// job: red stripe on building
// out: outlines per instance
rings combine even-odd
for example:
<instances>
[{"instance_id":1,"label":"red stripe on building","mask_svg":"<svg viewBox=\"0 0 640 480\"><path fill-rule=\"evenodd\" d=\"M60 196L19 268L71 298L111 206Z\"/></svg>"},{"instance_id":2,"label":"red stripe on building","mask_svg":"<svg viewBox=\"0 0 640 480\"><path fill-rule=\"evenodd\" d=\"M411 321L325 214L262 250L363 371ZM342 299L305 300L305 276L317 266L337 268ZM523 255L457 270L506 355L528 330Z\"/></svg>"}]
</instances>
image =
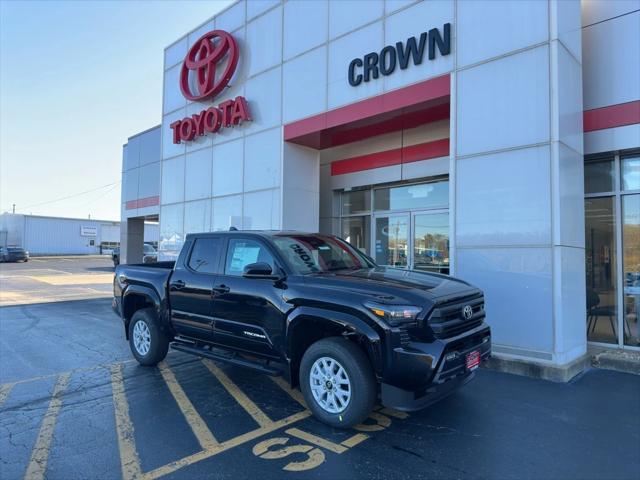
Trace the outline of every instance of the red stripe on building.
<instances>
[{"instance_id":1,"label":"red stripe on building","mask_svg":"<svg viewBox=\"0 0 640 480\"><path fill-rule=\"evenodd\" d=\"M409 163L428 159L441 157L449 155L449 137L441 140L404 147L402 150L402 163Z\"/></svg>"},{"instance_id":2,"label":"red stripe on building","mask_svg":"<svg viewBox=\"0 0 640 480\"><path fill-rule=\"evenodd\" d=\"M153 197L148 197L140 199L135 200L127 201L125 206L126 210L149 207L151 206L155 206L159 205L159 196L151 196Z\"/></svg>"},{"instance_id":3,"label":"red stripe on building","mask_svg":"<svg viewBox=\"0 0 640 480\"><path fill-rule=\"evenodd\" d=\"M410 127L449 117L450 80L449 74L386 93L288 124L284 126L284 140L290 142L321 149L366 138L369 136ZM404 124L410 119L411 126Z\"/></svg>"},{"instance_id":4,"label":"red stripe on building","mask_svg":"<svg viewBox=\"0 0 640 480\"><path fill-rule=\"evenodd\" d=\"M588 132L640 123L640 100L615 105L589 110L583 112L583 128L584 132Z\"/></svg>"},{"instance_id":5,"label":"red stripe on building","mask_svg":"<svg viewBox=\"0 0 640 480\"><path fill-rule=\"evenodd\" d=\"M331 176L339 175L401 164L441 157L449 155L449 138L440 140L383 151L336 161L331 164Z\"/></svg>"}]
</instances>

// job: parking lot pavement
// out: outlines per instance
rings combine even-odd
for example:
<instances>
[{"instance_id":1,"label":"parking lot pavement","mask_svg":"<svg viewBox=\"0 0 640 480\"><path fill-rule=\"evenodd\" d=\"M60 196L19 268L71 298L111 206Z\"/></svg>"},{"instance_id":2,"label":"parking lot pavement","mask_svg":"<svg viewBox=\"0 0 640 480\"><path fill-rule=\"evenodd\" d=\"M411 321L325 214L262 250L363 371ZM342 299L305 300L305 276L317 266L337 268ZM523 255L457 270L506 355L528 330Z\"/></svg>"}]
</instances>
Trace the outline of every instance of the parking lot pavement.
<instances>
[{"instance_id":1,"label":"parking lot pavement","mask_svg":"<svg viewBox=\"0 0 640 480\"><path fill-rule=\"evenodd\" d=\"M640 382L637 376L593 369L569 384L557 384L480 369L475 380L455 394L427 410L408 414L378 407L365 423L351 430L331 429L312 418L297 390L291 390L283 380L173 352L157 368L144 368L131 361L120 320L110 311L110 298L99 298L1 307L0 312L0 475L1 479L35 478L63 479L246 478L276 479L289 478L424 478L637 479L640 463Z\"/></svg>"},{"instance_id":2,"label":"parking lot pavement","mask_svg":"<svg viewBox=\"0 0 640 480\"><path fill-rule=\"evenodd\" d=\"M28 262L12 263L0 263L0 306L32 304L46 302L106 297L111 295L114 268L110 256L77 256L73 257L33 257Z\"/></svg>"}]
</instances>

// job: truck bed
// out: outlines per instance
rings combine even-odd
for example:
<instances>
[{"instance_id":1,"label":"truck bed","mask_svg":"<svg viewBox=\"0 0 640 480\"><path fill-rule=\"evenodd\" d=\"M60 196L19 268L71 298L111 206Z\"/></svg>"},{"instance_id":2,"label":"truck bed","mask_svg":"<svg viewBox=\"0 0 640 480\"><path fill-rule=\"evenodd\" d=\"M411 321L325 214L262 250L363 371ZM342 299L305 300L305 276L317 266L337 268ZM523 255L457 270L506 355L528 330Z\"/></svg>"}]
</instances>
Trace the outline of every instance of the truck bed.
<instances>
[{"instance_id":1,"label":"truck bed","mask_svg":"<svg viewBox=\"0 0 640 480\"><path fill-rule=\"evenodd\" d=\"M129 264L119 265L116 269L115 273L117 280L125 276L127 285L139 285L145 287L154 289L161 300L165 299L169 279L173 271L175 262L171 261L160 262L147 264Z\"/></svg>"}]
</instances>

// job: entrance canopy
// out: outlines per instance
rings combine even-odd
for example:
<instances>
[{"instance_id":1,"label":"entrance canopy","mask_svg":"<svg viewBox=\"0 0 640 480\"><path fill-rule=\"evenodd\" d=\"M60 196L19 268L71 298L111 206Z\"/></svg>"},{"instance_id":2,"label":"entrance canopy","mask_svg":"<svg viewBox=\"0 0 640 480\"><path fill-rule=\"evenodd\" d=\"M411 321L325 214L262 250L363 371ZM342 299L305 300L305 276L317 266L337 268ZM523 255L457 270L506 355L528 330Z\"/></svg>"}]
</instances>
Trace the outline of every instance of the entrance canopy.
<instances>
[{"instance_id":1,"label":"entrance canopy","mask_svg":"<svg viewBox=\"0 0 640 480\"><path fill-rule=\"evenodd\" d=\"M345 144L383 134L401 130L440 120L450 118L450 75L444 75L326 112L285 125L284 130L284 140L293 143L317 149L323 149Z\"/></svg>"}]
</instances>

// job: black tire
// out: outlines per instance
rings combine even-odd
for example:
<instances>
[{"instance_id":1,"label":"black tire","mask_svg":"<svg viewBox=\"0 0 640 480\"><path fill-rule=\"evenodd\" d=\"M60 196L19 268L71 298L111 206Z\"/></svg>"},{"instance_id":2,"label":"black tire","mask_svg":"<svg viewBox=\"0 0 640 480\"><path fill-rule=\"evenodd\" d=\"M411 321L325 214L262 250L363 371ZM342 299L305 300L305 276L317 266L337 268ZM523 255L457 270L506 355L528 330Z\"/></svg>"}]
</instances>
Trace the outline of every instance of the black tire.
<instances>
[{"instance_id":1,"label":"black tire","mask_svg":"<svg viewBox=\"0 0 640 480\"><path fill-rule=\"evenodd\" d=\"M158 327L156 315L153 308L146 308L138 310L134 313L129 324L129 343L133 355L140 364L146 366L155 366L166 357L169 345L169 337ZM147 352L143 354L139 352L135 344L135 337L134 335L136 323L144 322L148 328L150 340L150 344Z\"/></svg>"},{"instance_id":2,"label":"black tire","mask_svg":"<svg viewBox=\"0 0 640 480\"><path fill-rule=\"evenodd\" d=\"M333 337L320 340L310 346L304 354L300 366L300 387L307 405L314 415L321 421L333 427L342 428L349 428L362 422L368 417L374 405L377 394L377 385L372 368L364 352L355 344L343 338ZM324 409L316 400L311 390L310 377L312 366L320 357L328 357L338 362L345 370L350 382L351 396L345 409L339 413L332 413Z\"/></svg>"}]
</instances>

